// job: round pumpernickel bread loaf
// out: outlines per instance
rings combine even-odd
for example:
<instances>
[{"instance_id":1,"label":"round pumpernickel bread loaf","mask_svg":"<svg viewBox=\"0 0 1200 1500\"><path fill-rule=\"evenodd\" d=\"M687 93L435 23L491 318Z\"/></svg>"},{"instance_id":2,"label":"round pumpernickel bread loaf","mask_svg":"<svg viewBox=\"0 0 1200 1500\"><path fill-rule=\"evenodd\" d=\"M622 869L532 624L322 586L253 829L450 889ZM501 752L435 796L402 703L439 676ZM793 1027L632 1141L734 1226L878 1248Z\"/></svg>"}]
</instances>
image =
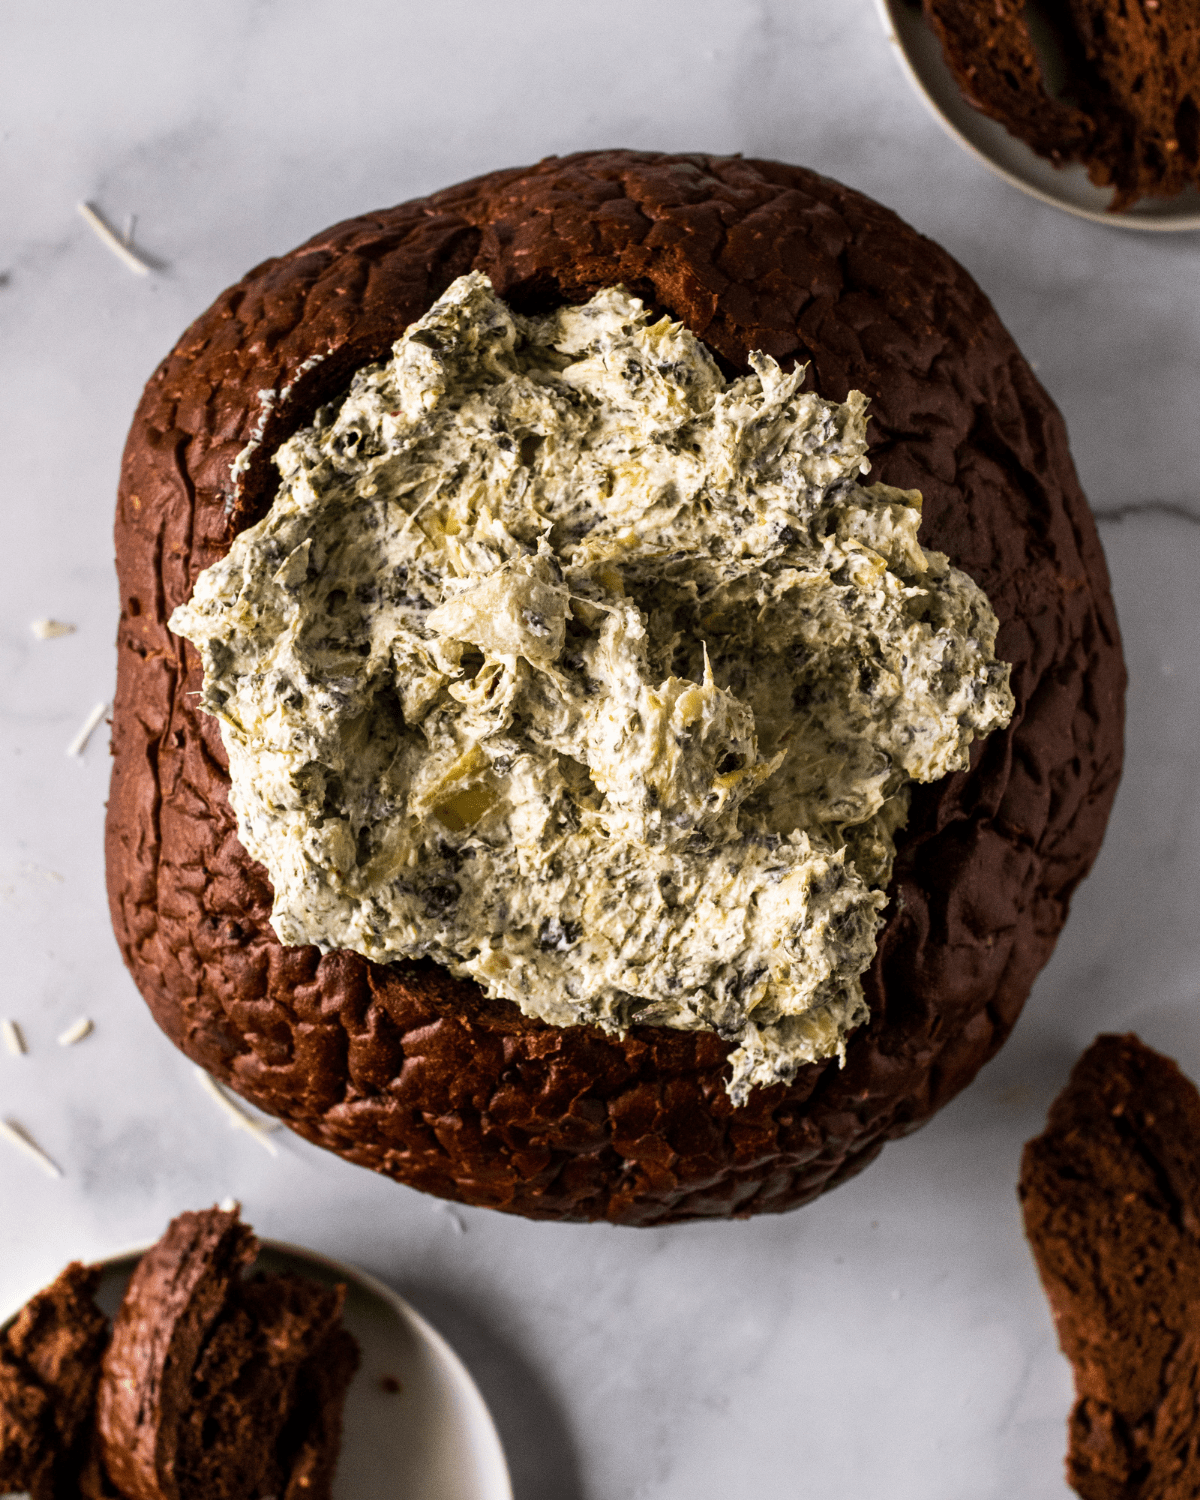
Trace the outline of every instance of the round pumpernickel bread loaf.
<instances>
[{"instance_id":1,"label":"round pumpernickel bread loaf","mask_svg":"<svg viewBox=\"0 0 1200 1500\"><path fill-rule=\"evenodd\" d=\"M948 1101L1005 1040L1100 843L1121 768L1124 670L1103 555L1071 462L1063 422L974 281L948 255L875 202L802 168L764 161L607 151L501 172L340 225L252 271L194 323L148 383L125 452L115 533L122 603L106 855L113 922L125 960L161 1027L197 1063L312 1141L427 1192L528 1215L640 1224L791 1209L845 1179ZM809 386L836 401L856 387L871 397L872 478L924 493L923 545L944 551L985 588L1001 623L996 654L1010 663L1017 706L1011 725L974 747L971 770L915 791L875 960L863 980L871 1014L839 1063L803 1067L792 1085L757 1090L736 1110L725 1093L727 1045L714 1034L633 1027L622 1040L589 1027L554 1028L427 963L378 966L353 953L281 947L269 926L271 885L238 841L218 723L194 709L200 661L165 621L236 533L265 513L276 487L269 455L469 269L481 270L519 311L539 311L619 282L702 337L729 371L744 372L750 350L809 364ZM260 442L236 484L230 465L254 437Z\"/></svg>"}]
</instances>

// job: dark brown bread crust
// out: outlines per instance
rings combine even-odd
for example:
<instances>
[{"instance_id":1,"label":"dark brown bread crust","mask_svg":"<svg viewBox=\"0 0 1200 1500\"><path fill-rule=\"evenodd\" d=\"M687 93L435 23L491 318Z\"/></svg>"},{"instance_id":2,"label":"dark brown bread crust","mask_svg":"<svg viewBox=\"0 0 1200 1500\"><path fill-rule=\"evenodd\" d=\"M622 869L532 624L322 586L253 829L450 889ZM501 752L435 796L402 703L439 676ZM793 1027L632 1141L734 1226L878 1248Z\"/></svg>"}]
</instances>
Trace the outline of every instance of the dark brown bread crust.
<instances>
[{"instance_id":1,"label":"dark brown bread crust","mask_svg":"<svg viewBox=\"0 0 1200 1500\"><path fill-rule=\"evenodd\" d=\"M191 1058L312 1141L431 1193L535 1216L635 1223L791 1209L851 1175L950 1099L1004 1040L1065 919L1069 897L1097 851L1121 768L1124 671L1103 557L1056 411L974 282L949 256L876 203L804 169L772 162L612 151L505 171L333 227L290 254L254 269L198 319L148 383L125 450L115 532L122 604L107 853L111 911L122 954L161 1027ZM688 324L731 369L744 370L751 349L811 363L809 383L832 400L857 387L871 396L874 477L924 492L924 544L944 550L986 589L1002 623L997 652L1012 663L1017 710L1010 728L976 747L972 770L918 792L896 866L889 918L865 984L872 1019L850 1042L846 1066L813 1066L734 1111L724 1092L728 1046L713 1035L634 1027L622 1041L591 1029L546 1026L429 964L378 967L353 954L281 948L268 925L271 887L237 840L218 726L193 708L200 663L164 623L196 578L269 503L275 489L268 455L469 268L480 268L518 308L544 308L618 282ZM239 491L230 495L230 464L261 425L262 440ZM261 391L287 392L266 409Z\"/></svg>"},{"instance_id":2,"label":"dark brown bread crust","mask_svg":"<svg viewBox=\"0 0 1200 1500\"><path fill-rule=\"evenodd\" d=\"M1026 1227L1062 1344L1073 1365L1078 1399L1070 1420L1068 1480L1085 1500L1191 1500L1200 1493L1200 1094L1173 1062L1129 1036L1101 1036L1081 1058L1051 1110L1045 1133L1026 1146L1019 1185Z\"/></svg>"},{"instance_id":3,"label":"dark brown bread crust","mask_svg":"<svg viewBox=\"0 0 1200 1500\"><path fill-rule=\"evenodd\" d=\"M967 100L1056 164L1082 160L1096 185L1116 187L1111 210L1122 211L1144 196L1169 197L1200 181L1200 7L1195 0L1046 0L1042 6L1058 33L1067 73L1065 90L1072 102L1051 97L1033 43L1024 0L923 0L926 18L941 42L946 61Z\"/></svg>"},{"instance_id":4,"label":"dark brown bread crust","mask_svg":"<svg viewBox=\"0 0 1200 1500\"><path fill-rule=\"evenodd\" d=\"M75 1481L91 1435L93 1405L109 1330L108 1321L93 1300L100 1272L74 1261L53 1282L30 1300L0 1337L0 1492L28 1491L33 1500L75 1500Z\"/></svg>"},{"instance_id":5,"label":"dark brown bread crust","mask_svg":"<svg viewBox=\"0 0 1200 1500\"><path fill-rule=\"evenodd\" d=\"M183 1213L172 1222L160 1241L142 1256L132 1276L115 1323L97 1399L97 1431L101 1460L111 1482L129 1500L180 1500L181 1486L177 1473L180 1439L192 1404L192 1377L215 1325L222 1316L234 1285L257 1256L257 1241L235 1212L215 1210Z\"/></svg>"},{"instance_id":6,"label":"dark brown bread crust","mask_svg":"<svg viewBox=\"0 0 1200 1500\"><path fill-rule=\"evenodd\" d=\"M102 1500L114 1491L127 1500L244 1500L301 1495L308 1500L328 1500L341 1437L341 1406L358 1357L356 1342L338 1326L346 1291L291 1274L242 1278L259 1251L255 1237L232 1210L181 1214L139 1262L123 1300L104 1361L96 1408L96 1457L81 1487L88 1500Z\"/></svg>"}]
</instances>

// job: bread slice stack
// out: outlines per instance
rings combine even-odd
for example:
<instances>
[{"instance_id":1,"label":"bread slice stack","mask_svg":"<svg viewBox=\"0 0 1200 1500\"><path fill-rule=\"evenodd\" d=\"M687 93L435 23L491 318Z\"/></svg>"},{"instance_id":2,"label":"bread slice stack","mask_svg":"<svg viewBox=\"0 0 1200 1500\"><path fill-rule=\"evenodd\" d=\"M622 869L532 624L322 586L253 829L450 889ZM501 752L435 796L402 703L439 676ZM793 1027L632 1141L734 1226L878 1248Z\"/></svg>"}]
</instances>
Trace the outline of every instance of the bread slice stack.
<instances>
[{"instance_id":1,"label":"bread slice stack","mask_svg":"<svg viewBox=\"0 0 1200 1500\"><path fill-rule=\"evenodd\" d=\"M941 41L946 62L968 101L1055 164L1084 161L1095 184L1116 188L1111 209L1121 212L1142 197L1169 197L1200 181L1200 9L1195 0L1043 0L1033 7L1021 0L923 0L926 19ZM1037 46L1038 37L1049 44L1064 78L1053 88ZM1035 35L1031 14L1040 22Z\"/></svg>"},{"instance_id":2,"label":"bread slice stack","mask_svg":"<svg viewBox=\"0 0 1200 1500\"><path fill-rule=\"evenodd\" d=\"M358 1362L357 1344L340 1325L345 1289L289 1274L247 1276L260 1248L237 1210L182 1213L138 1263L112 1328L93 1300L100 1272L75 1264L32 1300L0 1338L0 1489L27 1491L35 1500L329 1500L340 1442L343 1399Z\"/></svg>"},{"instance_id":3,"label":"bread slice stack","mask_svg":"<svg viewBox=\"0 0 1200 1500\"><path fill-rule=\"evenodd\" d=\"M1028 1234L1065 1353L1074 1365L1077 1396L1069 1427L1068 1479L1084 1500L1180 1500L1200 1494L1200 1094L1173 1062L1129 1036L1100 1036L1079 1061L1050 1112L1046 1132L1026 1145L1019 1188Z\"/></svg>"}]
</instances>

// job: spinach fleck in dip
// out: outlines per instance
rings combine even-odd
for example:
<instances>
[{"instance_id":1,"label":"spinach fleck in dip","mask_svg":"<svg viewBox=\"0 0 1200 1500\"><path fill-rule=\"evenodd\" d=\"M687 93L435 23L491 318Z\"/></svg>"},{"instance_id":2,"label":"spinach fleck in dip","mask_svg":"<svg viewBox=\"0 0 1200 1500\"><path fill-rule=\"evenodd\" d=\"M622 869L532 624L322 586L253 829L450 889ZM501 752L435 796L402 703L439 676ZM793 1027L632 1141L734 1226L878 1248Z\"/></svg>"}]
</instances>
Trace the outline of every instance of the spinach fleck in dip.
<instances>
[{"instance_id":1,"label":"spinach fleck in dip","mask_svg":"<svg viewBox=\"0 0 1200 1500\"><path fill-rule=\"evenodd\" d=\"M170 624L199 647L206 672L201 706L221 719L241 840L275 884L274 927L283 943L352 949L379 963L425 955L551 1023L710 1029L735 1044L728 1093L740 1104L753 1086L790 1080L800 1064L843 1052L848 1032L867 1016L859 977L872 958L908 786L966 766L970 741L1009 720L1008 667L993 658L997 622L981 589L917 542L920 494L857 481L866 470L865 396L837 405L798 390L802 376L754 354L751 375L728 384L700 341L616 287L540 319L516 316L478 273L461 278L395 345L391 361L360 370L344 403L330 405L274 455L283 481L270 512L205 573Z\"/></svg>"}]
</instances>

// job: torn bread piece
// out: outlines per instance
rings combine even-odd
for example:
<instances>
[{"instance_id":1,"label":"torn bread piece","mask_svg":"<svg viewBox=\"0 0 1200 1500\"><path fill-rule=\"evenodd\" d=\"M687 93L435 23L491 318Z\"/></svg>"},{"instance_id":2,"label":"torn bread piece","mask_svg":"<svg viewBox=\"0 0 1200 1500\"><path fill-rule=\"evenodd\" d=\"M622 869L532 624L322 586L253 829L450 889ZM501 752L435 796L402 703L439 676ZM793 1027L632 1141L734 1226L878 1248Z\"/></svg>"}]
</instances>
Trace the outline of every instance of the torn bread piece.
<instances>
[{"instance_id":1,"label":"torn bread piece","mask_svg":"<svg viewBox=\"0 0 1200 1500\"><path fill-rule=\"evenodd\" d=\"M181 1214L137 1264L113 1326L94 1303L101 1268L73 1264L31 1300L0 1334L0 1492L20 1492L38 1500L329 1500L340 1445L343 1401L359 1359L357 1343L339 1324L346 1290L293 1274L248 1275L260 1247L234 1207Z\"/></svg>"},{"instance_id":2,"label":"torn bread piece","mask_svg":"<svg viewBox=\"0 0 1200 1500\"><path fill-rule=\"evenodd\" d=\"M1147 1047L1135 1035L1101 1035L1083 1055L1051 1109L1046 1130L1025 1147L1019 1186L1025 1224L1063 1348L1074 1368L1077 1398L1069 1424L1068 1480L1085 1500L1178 1500L1200 1493L1200 1322L1200 1093L1171 1060Z\"/></svg>"}]
</instances>

